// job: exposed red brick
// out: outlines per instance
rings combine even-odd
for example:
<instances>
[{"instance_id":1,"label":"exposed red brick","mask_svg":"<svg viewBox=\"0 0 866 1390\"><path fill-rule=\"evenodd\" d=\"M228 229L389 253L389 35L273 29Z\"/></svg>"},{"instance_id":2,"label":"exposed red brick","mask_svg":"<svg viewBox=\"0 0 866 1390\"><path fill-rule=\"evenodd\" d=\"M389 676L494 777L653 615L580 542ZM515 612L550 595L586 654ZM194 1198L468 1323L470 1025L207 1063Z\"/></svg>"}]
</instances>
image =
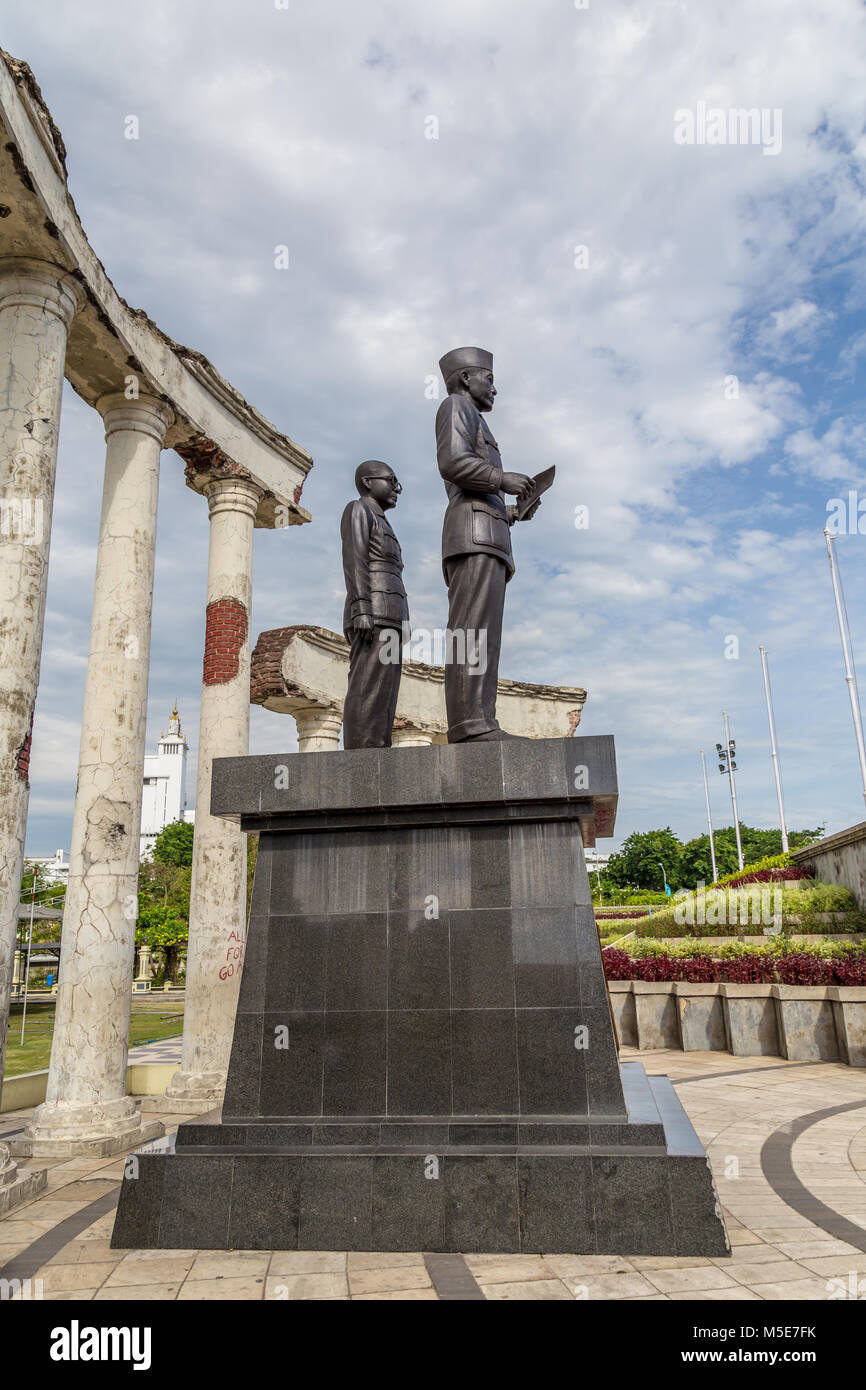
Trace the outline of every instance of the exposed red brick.
<instances>
[{"instance_id":1,"label":"exposed red brick","mask_svg":"<svg viewBox=\"0 0 866 1390\"><path fill-rule=\"evenodd\" d=\"M292 634L299 631L311 630L311 625L299 624L264 632L259 635L251 657L250 703L262 705L271 697L298 694L296 690L288 688L281 674L281 666L283 653Z\"/></svg>"},{"instance_id":2,"label":"exposed red brick","mask_svg":"<svg viewBox=\"0 0 866 1390\"><path fill-rule=\"evenodd\" d=\"M224 683L238 676L240 651L247 637L248 621L246 607L238 600L231 597L213 602L207 606L203 677L204 685Z\"/></svg>"}]
</instances>

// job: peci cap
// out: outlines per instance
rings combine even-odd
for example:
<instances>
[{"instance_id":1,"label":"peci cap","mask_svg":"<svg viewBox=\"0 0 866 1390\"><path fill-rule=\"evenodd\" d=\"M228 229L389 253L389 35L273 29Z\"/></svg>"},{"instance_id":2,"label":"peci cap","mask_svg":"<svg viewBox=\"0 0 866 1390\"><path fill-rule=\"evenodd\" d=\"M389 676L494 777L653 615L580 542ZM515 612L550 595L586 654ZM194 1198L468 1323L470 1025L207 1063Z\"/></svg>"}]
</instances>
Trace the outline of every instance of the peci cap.
<instances>
[{"instance_id":1,"label":"peci cap","mask_svg":"<svg viewBox=\"0 0 866 1390\"><path fill-rule=\"evenodd\" d=\"M446 383L453 374L466 368L479 368L485 370L493 370L493 353L477 347L462 347L448 352L439 361L439 365L443 378Z\"/></svg>"}]
</instances>

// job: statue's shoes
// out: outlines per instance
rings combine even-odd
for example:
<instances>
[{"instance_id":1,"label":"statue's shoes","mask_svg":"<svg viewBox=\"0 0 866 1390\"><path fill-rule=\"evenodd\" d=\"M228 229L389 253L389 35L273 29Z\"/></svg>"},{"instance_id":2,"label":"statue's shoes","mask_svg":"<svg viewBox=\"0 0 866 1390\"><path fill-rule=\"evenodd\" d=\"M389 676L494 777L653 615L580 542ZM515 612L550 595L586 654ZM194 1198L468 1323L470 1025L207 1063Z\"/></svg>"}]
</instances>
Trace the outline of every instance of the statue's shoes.
<instances>
[{"instance_id":1,"label":"statue's shoes","mask_svg":"<svg viewBox=\"0 0 866 1390\"><path fill-rule=\"evenodd\" d=\"M497 741L506 740L521 740L521 736L513 735L498 728L461 740L465 742Z\"/></svg>"}]
</instances>

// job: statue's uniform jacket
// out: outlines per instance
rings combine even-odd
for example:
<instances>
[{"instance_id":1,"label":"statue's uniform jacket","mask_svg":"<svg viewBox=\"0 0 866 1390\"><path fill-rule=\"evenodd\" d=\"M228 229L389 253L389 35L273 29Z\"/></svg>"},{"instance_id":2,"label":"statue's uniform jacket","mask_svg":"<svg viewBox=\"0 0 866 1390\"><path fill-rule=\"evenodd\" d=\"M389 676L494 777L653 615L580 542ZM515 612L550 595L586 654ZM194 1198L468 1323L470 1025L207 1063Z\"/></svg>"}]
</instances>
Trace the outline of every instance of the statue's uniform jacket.
<instances>
[{"instance_id":1,"label":"statue's uniform jacket","mask_svg":"<svg viewBox=\"0 0 866 1390\"><path fill-rule=\"evenodd\" d=\"M409 615L407 598L402 577L403 565L400 545L385 516L360 498L346 505L340 524L346 593L343 620L345 636L350 645L349 677L343 717L344 748L390 747L400 681L402 660L401 644L406 635ZM354 626L359 617L371 617L377 635L365 634ZM396 636L388 645L388 660L383 660L382 638Z\"/></svg>"},{"instance_id":2,"label":"statue's uniform jacket","mask_svg":"<svg viewBox=\"0 0 866 1390\"><path fill-rule=\"evenodd\" d=\"M375 626L401 629L409 617L407 597L402 577L403 565L400 545L387 519L360 499L346 505L341 522L343 565L347 593L343 616L343 628L348 641L352 641L352 630L355 620L362 616L372 617Z\"/></svg>"},{"instance_id":3,"label":"statue's uniform jacket","mask_svg":"<svg viewBox=\"0 0 866 1390\"><path fill-rule=\"evenodd\" d=\"M479 638L485 638L483 667L446 654L444 682L449 743L485 735L500 729L495 714L505 588L514 571L510 531L511 518L501 490L503 471L498 447L482 416L469 397L454 393L441 403L436 418L437 460L449 499L443 525L442 567L449 594L448 630L453 634L466 634L466 651L471 643L480 655Z\"/></svg>"},{"instance_id":4,"label":"statue's uniform jacket","mask_svg":"<svg viewBox=\"0 0 866 1390\"><path fill-rule=\"evenodd\" d=\"M497 444L482 416L469 397L455 394L447 397L440 405L436 419L437 460L449 499L443 525L442 544L443 571L448 582L448 559L469 554L489 554L506 564L506 582L514 573L509 514L501 491L502 465Z\"/></svg>"}]
</instances>

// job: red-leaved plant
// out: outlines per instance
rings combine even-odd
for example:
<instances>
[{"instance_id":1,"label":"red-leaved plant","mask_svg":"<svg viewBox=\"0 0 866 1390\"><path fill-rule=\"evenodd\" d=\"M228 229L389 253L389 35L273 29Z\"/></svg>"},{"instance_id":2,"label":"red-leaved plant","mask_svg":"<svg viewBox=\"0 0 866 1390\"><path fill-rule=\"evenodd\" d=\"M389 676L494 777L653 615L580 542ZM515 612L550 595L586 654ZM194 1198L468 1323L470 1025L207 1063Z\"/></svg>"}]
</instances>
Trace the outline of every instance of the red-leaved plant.
<instances>
[{"instance_id":1,"label":"red-leaved plant","mask_svg":"<svg viewBox=\"0 0 866 1390\"><path fill-rule=\"evenodd\" d=\"M852 957L838 959L833 962L834 972L834 983L846 986L866 986L866 954Z\"/></svg>"},{"instance_id":2,"label":"red-leaved plant","mask_svg":"<svg viewBox=\"0 0 866 1390\"><path fill-rule=\"evenodd\" d=\"M684 981L694 983L711 982L717 979L717 965L709 955L703 954L692 957L680 959L678 963L679 967L679 978Z\"/></svg>"},{"instance_id":3,"label":"red-leaved plant","mask_svg":"<svg viewBox=\"0 0 866 1390\"><path fill-rule=\"evenodd\" d=\"M634 979L632 959L626 951L610 947L603 950L602 954L605 972L607 980L629 980Z\"/></svg>"},{"instance_id":4,"label":"red-leaved plant","mask_svg":"<svg viewBox=\"0 0 866 1390\"><path fill-rule=\"evenodd\" d=\"M679 978L682 962L665 954L656 956L650 956L633 961L633 979L654 982L672 981Z\"/></svg>"},{"instance_id":5,"label":"red-leaved plant","mask_svg":"<svg viewBox=\"0 0 866 1390\"><path fill-rule=\"evenodd\" d=\"M718 962L718 979L723 982L739 984L754 983L770 983L774 981L774 962L769 958L746 955L735 959L728 959Z\"/></svg>"},{"instance_id":6,"label":"red-leaved plant","mask_svg":"<svg viewBox=\"0 0 866 1390\"><path fill-rule=\"evenodd\" d=\"M779 982L790 985L824 985L829 983L832 978L833 968L831 961L802 952L796 952L780 958L776 966Z\"/></svg>"}]
</instances>

